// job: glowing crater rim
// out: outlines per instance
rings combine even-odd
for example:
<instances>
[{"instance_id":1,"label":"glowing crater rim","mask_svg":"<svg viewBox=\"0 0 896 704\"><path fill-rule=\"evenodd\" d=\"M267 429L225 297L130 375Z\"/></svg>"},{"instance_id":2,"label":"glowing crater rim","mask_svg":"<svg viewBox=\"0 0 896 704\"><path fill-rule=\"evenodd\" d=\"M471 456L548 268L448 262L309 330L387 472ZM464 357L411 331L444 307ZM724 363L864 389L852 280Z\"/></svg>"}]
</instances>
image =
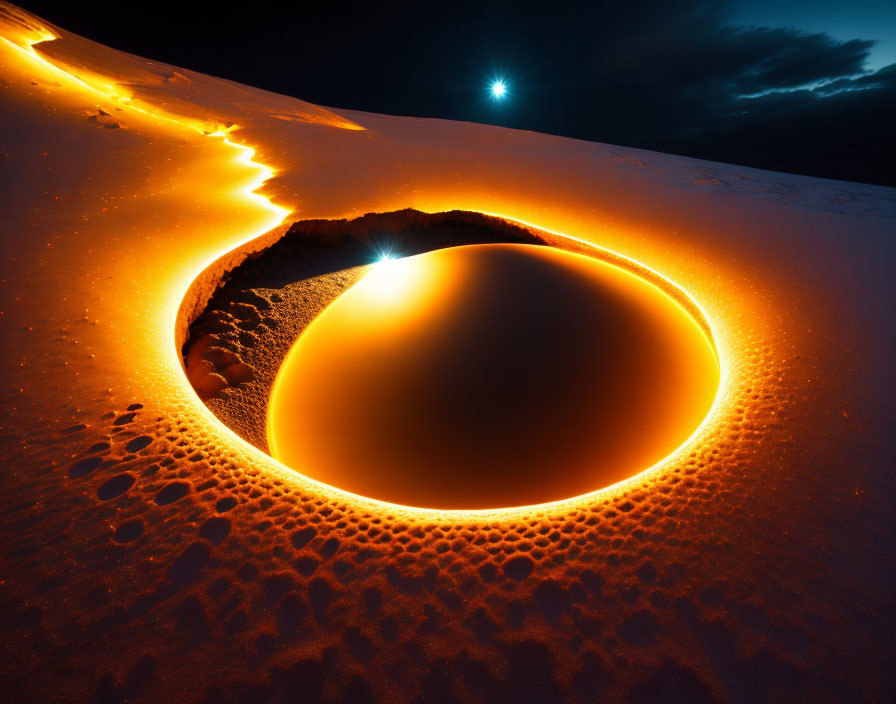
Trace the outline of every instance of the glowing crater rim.
<instances>
[{"instance_id":1,"label":"glowing crater rim","mask_svg":"<svg viewBox=\"0 0 896 704\"><path fill-rule=\"evenodd\" d=\"M678 303L703 331L713 351L719 366L719 382L713 402L702 421L682 443L665 457L634 475L613 484L581 494L557 500L504 508L460 509L429 508L390 502L358 494L314 478L281 462L241 437L220 419L198 398L187 377L177 342L180 316L175 314L171 326L173 343L171 349L181 369L182 382L188 387L199 411L208 421L251 457L267 466L281 479L299 483L304 490L320 490L327 500L357 505L387 516L406 514L448 521L493 519L498 520L569 513L579 506L609 501L692 452L696 443L719 418L731 381L728 347L718 333L717 328L703 307L681 286L655 269L635 259L575 236L563 233L520 219L494 212L471 210L524 228L537 234L541 233L572 243L588 252L587 256L611 263L651 282ZM198 270L184 293L178 314L182 312L196 281L213 265L227 260L256 241L280 230L279 236L267 242L268 247L287 231L288 224L245 240L208 262ZM443 210L430 211L418 208L423 213L434 214Z\"/></svg>"},{"instance_id":2,"label":"glowing crater rim","mask_svg":"<svg viewBox=\"0 0 896 704\"><path fill-rule=\"evenodd\" d=\"M692 323L702 336L717 367L717 380L709 391L712 402L707 409L695 417L695 427L683 442L657 462L618 481L584 493L574 493L566 497L535 503L524 502L499 508L447 507L416 505L407 501L408 497L400 503L388 498L374 498L377 490L372 487L373 497L360 488L354 490L342 488L340 480L313 477L303 471L302 461L296 458L288 465L289 459L279 460L283 453L277 453L270 407L289 360L308 331L349 293L344 293L319 314L293 344L281 365L268 400L266 427L268 442L274 461L305 478L348 495L379 504L417 511L454 514L503 514L509 512L527 511L574 502L584 497L611 491L641 477L667 462L693 440L713 415L724 384L723 367L716 342L706 316L693 300L667 279L628 258L581 241L587 248L587 252L575 251L548 243L546 248L589 259L606 264L634 277L673 303L682 315ZM387 253L372 265L368 273L352 288L365 290L364 295L396 299L401 296L403 285L386 282L405 261ZM564 236L564 240L576 241Z\"/></svg>"}]
</instances>

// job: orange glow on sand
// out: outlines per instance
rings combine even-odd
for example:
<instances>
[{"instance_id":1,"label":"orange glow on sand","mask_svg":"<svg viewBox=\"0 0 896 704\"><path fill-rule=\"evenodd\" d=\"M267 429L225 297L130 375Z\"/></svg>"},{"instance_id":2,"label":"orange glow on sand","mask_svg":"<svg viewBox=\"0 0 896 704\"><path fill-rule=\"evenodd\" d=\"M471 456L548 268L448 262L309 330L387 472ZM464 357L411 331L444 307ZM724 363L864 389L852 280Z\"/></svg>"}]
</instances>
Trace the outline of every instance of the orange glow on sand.
<instances>
[{"instance_id":1,"label":"orange glow on sand","mask_svg":"<svg viewBox=\"0 0 896 704\"><path fill-rule=\"evenodd\" d=\"M103 47L0 1L0 117L5 185L0 231L3 247L2 512L9 701L91 700L204 701L295 698L297 691L328 701L414 702L441 697L454 700L641 701L676 693L691 700L886 701L892 600L891 397L894 345L889 336L894 189L808 178L491 126L330 109ZM669 295L686 311L675 320L707 330L720 364L718 391L702 423L696 410L687 424L694 432L653 465L608 487L575 496L566 465L549 464L550 490L465 504L517 508L434 510L418 494L397 505L357 484L319 481L274 459L221 422L197 396L182 367L184 333L232 271L282 237L281 220L332 220L406 209L492 213L535 229L546 244L614 264ZM380 304L392 310L428 281L385 277L377 285ZM235 303L262 326L279 281ZM421 311L463 302L440 279L435 298L414 296ZM298 339L284 322L264 328L284 355ZM411 378L396 374L397 389L415 391ZM313 324L326 333L336 306ZM581 418L602 412L593 394ZM531 362L522 373L548 378ZM574 308L595 296L563 299ZM259 330L236 328L251 343Z\"/></svg>"},{"instance_id":2,"label":"orange glow on sand","mask_svg":"<svg viewBox=\"0 0 896 704\"><path fill-rule=\"evenodd\" d=\"M299 473L247 443L216 418L196 396L184 373L179 348L183 326L184 303L190 303L198 280L243 251L253 251L291 211L259 191L280 174L278 169L260 160L253 147L232 141L231 135L244 128L205 107L202 92L193 104L184 100L156 101L133 86L142 81L157 82L154 72L147 77L147 65L166 76L170 68L107 49L11 8L2 20L4 57L11 69L47 85L61 86L60 101L74 115L88 107L113 115L124 114L132 131L153 135L152 150L131 157L151 170L155 180L127 179L111 171L107 183L94 178L97 188L131 190L134 201L118 220L113 212L96 226L96 238L105 238L105 228L117 227L149 242L146 255L154 264L149 276L142 263L110 248L106 255L121 262L111 270L89 252L84 255L85 271L105 287L129 287L136 301L152 303L140 313L145 341L139 348L139 372L117 356L110 356L97 376L104 389L126 377L138 392L179 399L221 445L239 452L274 478L310 488L339 501L357 502L375 510L460 520L467 516L493 514L492 510L430 511L364 496ZM420 172L423 197L410 197L411 202L428 211L464 206L518 220L520 213L529 213L526 199L468 196L458 202L447 187L437 185L440 172ZM260 103L261 111L277 109L274 123L329 127L336 134L363 135L366 127L328 110L290 99L262 94L272 104ZM120 343L120 330L131 322L131 304L116 308L104 303L102 293L90 312L107 315L108 325L96 328L94 342L106 349ZM723 339L713 330L721 359L723 381L715 404L724 396L728 336ZM521 506L513 511L499 509L496 515L507 519L557 503L538 500L536 506ZM394 197L386 191L377 209L395 208ZM559 206L555 214L543 221L551 225L568 210ZM713 412L695 434L705 439ZM195 82L218 80L185 71ZM574 505L563 498L554 509L564 511ZM130 244L123 238L118 240L129 252ZM161 147L171 141L170 155ZM581 225L573 231L584 238ZM153 379L146 389L141 379ZM627 481L612 486L623 489ZM290 111L279 104L289 102Z\"/></svg>"},{"instance_id":3,"label":"orange glow on sand","mask_svg":"<svg viewBox=\"0 0 896 704\"><path fill-rule=\"evenodd\" d=\"M591 492L636 475L672 452L692 434L709 412L719 386L719 364L705 332L675 300L653 284L613 264L553 248L528 245L493 244L456 247L374 265L370 273L320 315L298 340L283 364L271 396L268 419L269 444L275 458L309 476L354 493L394 503L441 509L484 509L545 503Z\"/></svg>"}]
</instances>

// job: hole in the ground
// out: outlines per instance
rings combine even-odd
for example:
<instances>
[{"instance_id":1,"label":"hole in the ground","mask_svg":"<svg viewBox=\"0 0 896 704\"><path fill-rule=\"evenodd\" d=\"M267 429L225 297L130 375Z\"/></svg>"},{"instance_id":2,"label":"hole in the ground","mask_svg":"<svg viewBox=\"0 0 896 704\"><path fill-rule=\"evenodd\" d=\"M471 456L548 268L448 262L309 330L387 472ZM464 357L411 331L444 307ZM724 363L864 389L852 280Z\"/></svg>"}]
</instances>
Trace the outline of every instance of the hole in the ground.
<instances>
[{"instance_id":1,"label":"hole in the ground","mask_svg":"<svg viewBox=\"0 0 896 704\"><path fill-rule=\"evenodd\" d=\"M551 502L600 489L640 473L681 446L707 416L719 387L719 366L707 323L686 296L632 264L575 241L527 229L481 214L458 212L435 214L402 211L346 221L307 221L295 224L281 240L232 271L193 324L184 351L188 376L209 407L241 436L306 476L365 497L412 506L439 509L490 509Z\"/></svg>"}]
</instances>

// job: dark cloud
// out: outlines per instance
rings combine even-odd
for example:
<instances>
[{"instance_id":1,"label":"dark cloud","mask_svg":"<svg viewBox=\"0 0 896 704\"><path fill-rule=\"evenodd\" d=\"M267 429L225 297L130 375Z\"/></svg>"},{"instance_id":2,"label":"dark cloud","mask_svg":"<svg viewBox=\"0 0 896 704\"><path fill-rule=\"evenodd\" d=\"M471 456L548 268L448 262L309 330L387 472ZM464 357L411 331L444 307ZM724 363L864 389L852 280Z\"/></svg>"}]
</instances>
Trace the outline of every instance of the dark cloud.
<instances>
[{"instance_id":1,"label":"dark cloud","mask_svg":"<svg viewBox=\"0 0 896 704\"><path fill-rule=\"evenodd\" d=\"M567 3L373 3L301 4L254 2L237 14L179 3L154 2L144 7L33 2L26 6L67 28L122 49L328 105L379 112L478 121L781 170L894 185L892 126L896 121L893 66L868 74L864 65L874 42L860 37L847 41L794 29L736 26L726 5L712 1L648 0L643 2ZM485 81L493 71L506 72L512 98L498 107L485 98Z\"/></svg>"},{"instance_id":2,"label":"dark cloud","mask_svg":"<svg viewBox=\"0 0 896 704\"><path fill-rule=\"evenodd\" d=\"M752 94L771 89L785 89L863 72L865 62L874 41L857 39L845 42L836 41L826 34L804 34L791 29L752 28L748 29L723 29L718 33L721 38L742 49L744 64L738 68L740 73L738 91L742 94Z\"/></svg>"},{"instance_id":3,"label":"dark cloud","mask_svg":"<svg viewBox=\"0 0 896 704\"><path fill-rule=\"evenodd\" d=\"M875 72L833 80L814 89L813 93L818 96L828 96L844 91L854 91L871 89L893 94L896 90L896 63L882 68Z\"/></svg>"}]
</instances>

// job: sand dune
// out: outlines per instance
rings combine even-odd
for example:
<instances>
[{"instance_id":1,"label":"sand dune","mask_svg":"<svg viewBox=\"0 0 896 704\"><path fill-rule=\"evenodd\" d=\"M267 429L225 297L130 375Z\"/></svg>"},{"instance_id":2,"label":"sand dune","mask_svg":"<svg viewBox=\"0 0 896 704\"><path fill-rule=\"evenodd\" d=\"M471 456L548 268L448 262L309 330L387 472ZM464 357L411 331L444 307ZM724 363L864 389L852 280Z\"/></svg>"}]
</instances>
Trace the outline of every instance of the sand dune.
<instances>
[{"instance_id":1,"label":"sand dune","mask_svg":"<svg viewBox=\"0 0 896 704\"><path fill-rule=\"evenodd\" d=\"M891 666L894 508L892 274L896 190L800 177L500 128L324 108L108 49L3 3L0 7L0 122L3 346L2 425L3 687L9 701L598 701L887 701L896 693ZM376 504L309 480L281 466L218 420L195 393L182 366L181 343L226 273L282 236L290 221L402 210L486 212L599 245L671 280L697 301L713 328L724 370L724 398L692 443L647 476L608 492L545 508L481 515L441 515Z\"/></svg>"}]
</instances>

